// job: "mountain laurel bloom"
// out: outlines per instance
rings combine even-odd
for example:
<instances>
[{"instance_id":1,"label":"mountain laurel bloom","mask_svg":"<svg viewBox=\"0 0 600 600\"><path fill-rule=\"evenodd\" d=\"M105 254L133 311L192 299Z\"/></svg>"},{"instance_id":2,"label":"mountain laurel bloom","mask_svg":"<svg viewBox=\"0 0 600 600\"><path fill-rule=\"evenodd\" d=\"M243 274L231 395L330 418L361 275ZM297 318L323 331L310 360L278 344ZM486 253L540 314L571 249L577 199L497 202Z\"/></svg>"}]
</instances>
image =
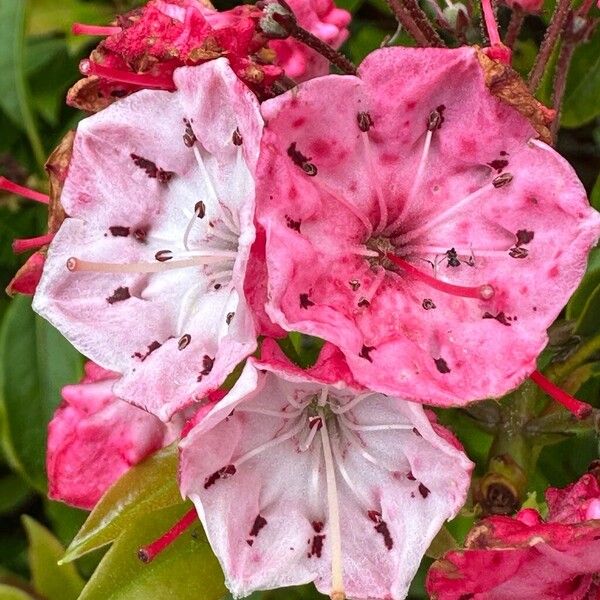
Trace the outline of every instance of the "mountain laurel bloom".
<instances>
[{"instance_id":1,"label":"mountain laurel bloom","mask_svg":"<svg viewBox=\"0 0 600 600\"><path fill-rule=\"evenodd\" d=\"M223 567L227 585L237 598L257 590L314 582L318 589L334 598L404 598L424 553L445 520L455 515L466 499L472 465L453 436L429 418L421 406L365 390L354 382L340 351L326 344L315 366L305 371L290 363L271 339L263 345L261 360L249 359L241 376L228 395L198 420L181 443L181 492L193 500L210 542Z\"/></svg>"},{"instance_id":2,"label":"mountain laurel bloom","mask_svg":"<svg viewBox=\"0 0 600 600\"><path fill-rule=\"evenodd\" d=\"M255 326L243 295L243 282L250 247L254 239L254 174L262 125L256 98L235 75L223 58L198 67L175 70L176 92L143 90L119 101L79 124L61 201L67 216L50 246L41 281L34 299L34 309L55 325L80 351L103 367L124 374L114 387L117 395L167 420L173 413L220 386L232 369L256 348Z\"/></svg>"},{"instance_id":3,"label":"mountain laurel bloom","mask_svg":"<svg viewBox=\"0 0 600 600\"><path fill-rule=\"evenodd\" d=\"M564 489L550 488L546 494L549 512L546 522L535 509L524 509L515 518L499 516L483 519L468 535L464 550L451 551L431 567L427 579L427 590L433 600L504 600L508 598L519 600L534 598L538 600L595 600L600 592L598 581L600 574L600 486L596 477L590 473Z\"/></svg>"},{"instance_id":4,"label":"mountain laurel bloom","mask_svg":"<svg viewBox=\"0 0 600 600\"><path fill-rule=\"evenodd\" d=\"M262 104L266 124L258 170L257 219L265 231L268 277L267 312L276 325L326 339L341 348L355 378L365 387L404 398L439 405L460 405L476 399L499 396L518 385L536 368L536 358L547 342L546 332L585 272L587 254L600 234L600 216L589 207L584 189L569 164L544 142L523 113L542 115L535 123L542 133L543 111L519 89L514 77L499 99L489 90L487 77L497 65L471 47L455 49L389 48L371 53L360 66L358 77L327 76L303 83L297 89Z\"/></svg>"},{"instance_id":5,"label":"mountain laurel bloom","mask_svg":"<svg viewBox=\"0 0 600 600\"><path fill-rule=\"evenodd\" d=\"M181 425L176 423L165 425L159 419L143 410L116 398L112 392L112 386L118 375L89 362L85 366L85 376L79 384L65 386L62 390L63 404L59 407L49 425L47 457L47 469L49 485L49 497L88 510L93 508L105 491L130 468L152 453L175 440L180 433Z\"/></svg>"}]
</instances>

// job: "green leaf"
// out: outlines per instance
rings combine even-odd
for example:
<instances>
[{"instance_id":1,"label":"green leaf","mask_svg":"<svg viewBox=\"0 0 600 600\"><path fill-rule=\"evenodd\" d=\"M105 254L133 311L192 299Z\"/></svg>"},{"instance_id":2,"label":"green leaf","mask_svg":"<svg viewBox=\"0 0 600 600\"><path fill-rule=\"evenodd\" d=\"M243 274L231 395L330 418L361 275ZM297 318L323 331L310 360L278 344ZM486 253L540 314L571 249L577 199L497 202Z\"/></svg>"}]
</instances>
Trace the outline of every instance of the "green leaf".
<instances>
[{"instance_id":1,"label":"green leaf","mask_svg":"<svg viewBox=\"0 0 600 600\"><path fill-rule=\"evenodd\" d=\"M599 175L593 188L590 197L590 203L596 210L600 210L600 175Z\"/></svg>"},{"instance_id":2,"label":"green leaf","mask_svg":"<svg viewBox=\"0 0 600 600\"><path fill-rule=\"evenodd\" d=\"M585 336L590 336L595 334L598 330L598 315L600 315L600 282L588 297L582 309L574 329L574 333Z\"/></svg>"},{"instance_id":3,"label":"green leaf","mask_svg":"<svg viewBox=\"0 0 600 600\"><path fill-rule=\"evenodd\" d=\"M30 104L30 95L28 90L24 72L25 65L24 54L24 40L25 22L27 2L23 0L1 0L0 5L0 88L2 92L0 96L0 106L9 118L18 126L22 126L26 133L38 165L42 166L45 160L45 154L37 128Z\"/></svg>"},{"instance_id":4,"label":"green leaf","mask_svg":"<svg viewBox=\"0 0 600 600\"><path fill-rule=\"evenodd\" d=\"M28 516L23 516L22 520L29 540L29 562L32 575L32 579L35 590L47 600L76 600L84 586L84 582L73 565L58 565L57 562L64 552L62 545L47 529Z\"/></svg>"},{"instance_id":5,"label":"green leaf","mask_svg":"<svg viewBox=\"0 0 600 600\"><path fill-rule=\"evenodd\" d=\"M81 375L81 361L79 355L57 331L32 311L29 298L22 296L15 298L6 313L0 331L0 411L2 418L1 439L9 462L26 480L43 493L46 489L45 454L48 423L60 401L60 390L66 384L76 382Z\"/></svg>"},{"instance_id":6,"label":"green leaf","mask_svg":"<svg viewBox=\"0 0 600 600\"><path fill-rule=\"evenodd\" d=\"M591 250L588 260L588 264L585 275L567 305L566 312L567 319L572 320L578 320L583 311L589 298L600 283L600 248Z\"/></svg>"},{"instance_id":7,"label":"green leaf","mask_svg":"<svg viewBox=\"0 0 600 600\"><path fill-rule=\"evenodd\" d=\"M137 549L152 542L171 528L189 509L189 504L181 504L169 507L140 518L117 539L86 586L79 600L145 600L154 598L180 600L220 600L226 591L221 570L199 523L187 530L153 560L146 565L137 558Z\"/></svg>"},{"instance_id":8,"label":"green leaf","mask_svg":"<svg viewBox=\"0 0 600 600\"><path fill-rule=\"evenodd\" d=\"M32 596L31 596L24 591L18 588L2 584L0 584L0 600L33 600Z\"/></svg>"},{"instance_id":9,"label":"green leaf","mask_svg":"<svg viewBox=\"0 0 600 600\"><path fill-rule=\"evenodd\" d=\"M25 482L17 474L11 473L0 478L0 514L3 514L14 511L31 496L32 491L29 485Z\"/></svg>"},{"instance_id":10,"label":"green leaf","mask_svg":"<svg viewBox=\"0 0 600 600\"><path fill-rule=\"evenodd\" d=\"M83 0L40 0L30 0L32 9L29 27L29 33L36 34L44 34L50 32L61 31L65 33L70 32L72 24L76 22L95 24L107 24L115 16L114 10L109 3L91 2Z\"/></svg>"},{"instance_id":11,"label":"green leaf","mask_svg":"<svg viewBox=\"0 0 600 600\"><path fill-rule=\"evenodd\" d=\"M600 114L600 64L600 28L596 28L595 33L590 41L579 46L575 51L567 80L567 86L563 106L561 124L566 127L579 127Z\"/></svg>"},{"instance_id":12,"label":"green leaf","mask_svg":"<svg viewBox=\"0 0 600 600\"><path fill-rule=\"evenodd\" d=\"M174 445L160 451L131 469L108 490L96 506L79 532L69 546L62 562L72 561L115 540L121 532L131 526L134 521L159 509L181 504L181 497L177 483L177 466L178 460L177 449Z\"/></svg>"}]
</instances>

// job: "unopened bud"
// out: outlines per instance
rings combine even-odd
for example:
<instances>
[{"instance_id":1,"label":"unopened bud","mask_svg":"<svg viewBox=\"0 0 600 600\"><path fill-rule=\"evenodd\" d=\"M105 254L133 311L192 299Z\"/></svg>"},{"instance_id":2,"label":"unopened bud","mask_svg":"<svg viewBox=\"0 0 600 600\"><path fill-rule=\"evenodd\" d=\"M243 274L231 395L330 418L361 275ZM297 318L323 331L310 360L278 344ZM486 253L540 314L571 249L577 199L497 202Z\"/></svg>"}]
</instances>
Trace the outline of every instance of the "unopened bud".
<instances>
[{"instance_id":1,"label":"unopened bud","mask_svg":"<svg viewBox=\"0 0 600 600\"><path fill-rule=\"evenodd\" d=\"M291 10L279 2L274 1L272 2L266 2L262 4L263 15L260 19L259 24L260 29L267 37L275 39L284 39L290 36L296 24L296 19Z\"/></svg>"}]
</instances>

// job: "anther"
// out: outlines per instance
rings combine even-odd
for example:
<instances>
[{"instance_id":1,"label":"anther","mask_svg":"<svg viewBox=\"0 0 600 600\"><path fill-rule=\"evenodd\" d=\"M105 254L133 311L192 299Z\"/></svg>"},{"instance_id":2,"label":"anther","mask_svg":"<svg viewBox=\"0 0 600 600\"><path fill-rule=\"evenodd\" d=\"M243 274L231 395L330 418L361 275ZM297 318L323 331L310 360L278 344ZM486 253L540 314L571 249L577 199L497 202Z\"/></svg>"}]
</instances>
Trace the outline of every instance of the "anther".
<instances>
[{"instance_id":1,"label":"anther","mask_svg":"<svg viewBox=\"0 0 600 600\"><path fill-rule=\"evenodd\" d=\"M357 115L357 121L360 131L367 133L374 124L373 120L369 112L359 112Z\"/></svg>"},{"instance_id":2,"label":"anther","mask_svg":"<svg viewBox=\"0 0 600 600\"><path fill-rule=\"evenodd\" d=\"M406 261L391 253L387 253L387 258L409 275L419 280L433 288L448 294L461 297L489 300L495 295L495 290L493 286L489 284L484 284L480 286L470 287L454 285L437 279L422 272Z\"/></svg>"},{"instance_id":3,"label":"anther","mask_svg":"<svg viewBox=\"0 0 600 600\"><path fill-rule=\"evenodd\" d=\"M147 563L151 562L155 557L171 544L189 528L197 519L196 509L192 508L170 529L162 536L147 546L141 547L138 551L138 557L142 562Z\"/></svg>"},{"instance_id":4,"label":"anther","mask_svg":"<svg viewBox=\"0 0 600 600\"><path fill-rule=\"evenodd\" d=\"M165 262L172 259L173 257L172 251L168 250L161 250L155 253L155 259L160 262Z\"/></svg>"},{"instance_id":5,"label":"anther","mask_svg":"<svg viewBox=\"0 0 600 600\"><path fill-rule=\"evenodd\" d=\"M72 28L72 33L75 35L106 36L114 35L122 32L122 28L117 26L100 26L77 23L73 23Z\"/></svg>"},{"instance_id":6,"label":"anther","mask_svg":"<svg viewBox=\"0 0 600 600\"><path fill-rule=\"evenodd\" d=\"M567 393L545 377L540 371L536 370L530 375L530 379L547 394L557 402L563 406L569 411L578 419L583 419L589 416L593 410L592 406L573 397Z\"/></svg>"},{"instance_id":7,"label":"anther","mask_svg":"<svg viewBox=\"0 0 600 600\"><path fill-rule=\"evenodd\" d=\"M497 189L505 186L510 183L513 179L513 175L510 173L504 173L499 175L492 180L492 185Z\"/></svg>"},{"instance_id":8,"label":"anther","mask_svg":"<svg viewBox=\"0 0 600 600\"><path fill-rule=\"evenodd\" d=\"M46 195L21 185L15 183L0 175L0 190L2 190L40 203L47 204L49 203L49 197Z\"/></svg>"},{"instance_id":9,"label":"anther","mask_svg":"<svg viewBox=\"0 0 600 600\"><path fill-rule=\"evenodd\" d=\"M427 121L427 130L431 132L435 131L439 126L441 122L441 113L437 110L433 110L429 115Z\"/></svg>"},{"instance_id":10,"label":"anther","mask_svg":"<svg viewBox=\"0 0 600 600\"><path fill-rule=\"evenodd\" d=\"M173 81L171 77L161 76L156 76L148 74L142 74L113 68L100 65L88 59L83 59L80 63L79 67L82 74L86 76L90 76L94 75L105 79L123 83L130 84L146 88L152 88L173 91L176 89Z\"/></svg>"},{"instance_id":11,"label":"anther","mask_svg":"<svg viewBox=\"0 0 600 600\"><path fill-rule=\"evenodd\" d=\"M240 128L236 128L233 133L232 136L232 141L235 146L241 146L243 143L243 137L239 129Z\"/></svg>"},{"instance_id":12,"label":"anther","mask_svg":"<svg viewBox=\"0 0 600 600\"><path fill-rule=\"evenodd\" d=\"M188 346L191 341L191 335L189 334L185 334L179 339L178 344L178 350L182 351L183 350Z\"/></svg>"},{"instance_id":13,"label":"anther","mask_svg":"<svg viewBox=\"0 0 600 600\"><path fill-rule=\"evenodd\" d=\"M197 217L201 219L205 217L206 213L206 207L204 202L200 200L195 204L194 211L197 216Z\"/></svg>"}]
</instances>

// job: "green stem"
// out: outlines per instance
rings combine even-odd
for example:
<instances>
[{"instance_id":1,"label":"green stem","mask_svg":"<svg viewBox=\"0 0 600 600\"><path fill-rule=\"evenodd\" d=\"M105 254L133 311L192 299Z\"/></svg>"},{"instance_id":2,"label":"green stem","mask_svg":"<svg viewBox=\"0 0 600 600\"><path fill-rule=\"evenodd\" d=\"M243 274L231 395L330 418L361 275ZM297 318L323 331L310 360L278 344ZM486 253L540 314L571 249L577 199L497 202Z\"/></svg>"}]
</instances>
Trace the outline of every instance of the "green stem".
<instances>
[{"instance_id":1,"label":"green stem","mask_svg":"<svg viewBox=\"0 0 600 600\"><path fill-rule=\"evenodd\" d=\"M595 354L600 352L600 335L586 341L564 362L553 365L546 371L546 375L551 379L557 382L564 380L569 374L589 360Z\"/></svg>"}]
</instances>

